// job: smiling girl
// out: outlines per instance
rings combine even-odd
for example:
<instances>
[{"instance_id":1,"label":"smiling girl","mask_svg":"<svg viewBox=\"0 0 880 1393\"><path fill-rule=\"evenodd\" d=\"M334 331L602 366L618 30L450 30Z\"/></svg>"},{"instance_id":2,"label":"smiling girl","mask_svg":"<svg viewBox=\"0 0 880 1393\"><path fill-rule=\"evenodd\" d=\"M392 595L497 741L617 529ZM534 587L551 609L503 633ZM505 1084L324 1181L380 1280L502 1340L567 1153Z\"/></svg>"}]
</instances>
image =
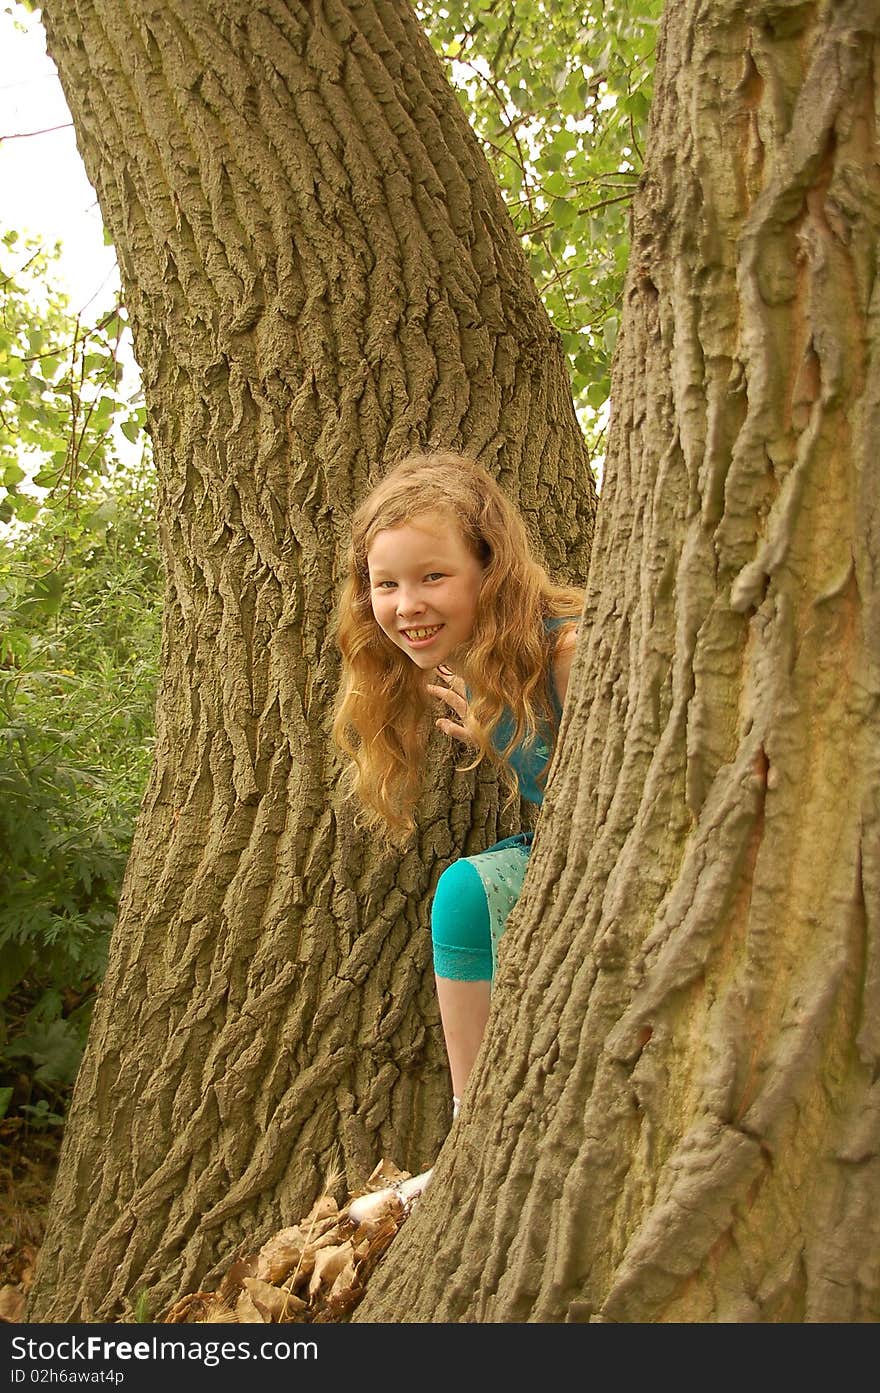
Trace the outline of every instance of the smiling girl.
<instances>
[{"instance_id":1,"label":"smiling girl","mask_svg":"<svg viewBox=\"0 0 880 1393\"><path fill-rule=\"evenodd\" d=\"M497 767L508 790L508 806L519 797L539 805L565 698L584 592L555 584L532 555L524 521L492 477L472 459L449 452L414 456L394 467L354 514L346 583L340 603L338 639L343 661L343 680L333 729L336 742L350 760L347 783L361 804L360 822L401 845L415 830L414 811L422 785L431 720L454 741L472 749L471 770L486 758ZM453 1116L477 1054L486 1025L499 938L522 887L533 835L528 831L504 840L480 854L455 861L439 877L431 914L435 977L453 1088ZM410 1202L430 1179L430 1170L399 1187L401 1201ZM379 1196L366 1196L350 1207L353 1219L361 1216Z\"/></svg>"}]
</instances>

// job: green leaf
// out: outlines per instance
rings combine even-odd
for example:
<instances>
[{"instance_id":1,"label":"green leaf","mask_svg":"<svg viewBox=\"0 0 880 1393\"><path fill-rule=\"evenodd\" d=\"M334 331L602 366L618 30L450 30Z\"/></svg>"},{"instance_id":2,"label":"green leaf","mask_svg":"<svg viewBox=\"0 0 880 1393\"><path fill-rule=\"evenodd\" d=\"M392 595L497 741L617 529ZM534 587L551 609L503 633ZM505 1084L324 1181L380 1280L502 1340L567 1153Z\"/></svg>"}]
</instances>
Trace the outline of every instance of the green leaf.
<instances>
[{"instance_id":1,"label":"green leaf","mask_svg":"<svg viewBox=\"0 0 880 1393\"><path fill-rule=\"evenodd\" d=\"M21 1110L24 1114L28 1116L31 1128L38 1131L42 1130L49 1126L62 1126L64 1122L64 1116L50 1109L49 1103L44 1099L40 1099L37 1105L23 1104ZM34 1077L39 1080L40 1070Z\"/></svg>"},{"instance_id":2,"label":"green leaf","mask_svg":"<svg viewBox=\"0 0 880 1393\"><path fill-rule=\"evenodd\" d=\"M606 321L603 327L602 336L603 342L606 350L609 355L613 353L619 329L619 318L615 315L611 315Z\"/></svg>"},{"instance_id":3,"label":"green leaf","mask_svg":"<svg viewBox=\"0 0 880 1393\"><path fill-rule=\"evenodd\" d=\"M19 521L23 523L28 523L33 521L37 516L40 510L40 504L35 500L25 495L20 494L15 496L14 503L15 514Z\"/></svg>"},{"instance_id":4,"label":"green leaf","mask_svg":"<svg viewBox=\"0 0 880 1393\"><path fill-rule=\"evenodd\" d=\"M643 121L647 118L650 108L650 99L643 89L639 89L630 96L624 104L628 112L638 121Z\"/></svg>"},{"instance_id":5,"label":"green leaf","mask_svg":"<svg viewBox=\"0 0 880 1393\"><path fill-rule=\"evenodd\" d=\"M559 198L563 197L571 192L571 185L570 180L567 175L561 172L551 173L543 182L543 191L554 198Z\"/></svg>"},{"instance_id":6,"label":"green leaf","mask_svg":"<svg viewBox=\"0 0 880 1393\"><path fill-rule=\"evenodd\" d=\"M51 489L58 483L63 471L56 467L46 465L39 469L33 478L33 483L41 488Z\"/></svg>"},{"instance_id":7,"label":"green leaf","mask_svg":"<svg viewBox=\"0 0 880 1393\"><path fill-rule=\"evenodd\" d=\"M117 509L115 500L111 498L105 500L96 508L87 513L84 520L87 528L93 531L98 531L108 526L114 519Z\"/></svg>"},{"instance_id":8,"label":"green leaf","mask_svg":"<svg viewBox=\"0 0 880 1393\"><path fill-rule=\"evenodd\" d=\"M121 423L120 428L123 434L132 444L136 443L142 431L142 426L139 420L135 416Z\"/></svg>"},{"instance_id":9,"label":"green leaf","mask_svg":"<svg viewBox=\"0 0 880 1393\"><path fill-rule=\"evenodd\" d=\"M111 397L105 394L98 399L93 409L90 424L94 429L105 429L118 409L118 403Z\"/></svg>"},{"instance_id":10,"label":"green leaf","mask_svg":"<svg viewBox=\"0 0 880 1393\"><path fill-rule=\"evenodd\" d=\"M64 580L57 571L53 571L38 578L32 588L28 603L32 606L38 606L44 613L51 614L57 612L64 589Z\"/></svg>"},{"instance_id":11,"label":"green leaf","mask_svg":"<svg viewBox=\"0 0 880 1393\"><path fill-rule=\"evenodd\" d=\"M566 229L570 227L577 218L578 208L574 199L569 200L557 198L552 203L549 211L557 228Z\"/></svg>"}]
</instances>

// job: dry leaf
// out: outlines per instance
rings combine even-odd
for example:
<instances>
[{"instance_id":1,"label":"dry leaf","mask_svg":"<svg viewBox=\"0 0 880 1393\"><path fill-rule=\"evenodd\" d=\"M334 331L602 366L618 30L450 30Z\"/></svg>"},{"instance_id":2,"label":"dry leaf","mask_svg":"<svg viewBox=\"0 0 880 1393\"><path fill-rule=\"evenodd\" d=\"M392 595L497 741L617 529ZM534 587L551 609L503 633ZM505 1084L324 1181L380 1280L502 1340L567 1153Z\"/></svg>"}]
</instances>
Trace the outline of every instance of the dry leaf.
<instances>
[{"instance_id":1,"label":"dry leaf","mask_svg":"<svg viewBox=\"0 0 880 1393\"><path fill-rule=\"evenodd\" d=\"M300 1320L308 1309L307 1303L294 1294L289 1289L283 1288L284 1302L279 1320L280 1323Z\"/></svg>"},{"instance_id":2,"label":"dry leaf","mask_svg":"<svg viewBox=\"0 0 880 1393\"><path fill-rule=\"evenodd\" d=\"M356 1267L353 1252L344 1268L339 1272L333 1282L328 1295L328 1301L340 1300L348 1295L355 1282Z\"/></svg>"},{"instance_id":3,"label":"dry leaf","mask_svg":"<svg viewBox=\"0 0 880 1393\"><path fill-rule=\"evenodd\" d=\"M301 1227L307 1232L310 1225L315 1224L329 1218L335 1219L338 1215L338 1208L335 1200L332 1196L325 1193L318 1197L311 1211L301 1223Z\"/></svg>"},{"instance_id":4,"label":"dry leaf","mask_svg":"<svg viewBox=\"0 0 880 1393\"><path fill-rule=\"evenodd\" d=\"M398 1210L385 1216L382 1220L374 1225L369 1223L357 1227L351 1240L353 1244L356 1259L362 1264L372 1259L375 1253L383 1251L402 1225L406 1211Z\"/></svg>"},{"instance_id":5,"label":"dry leaf","mask_svg":"<svg viewBox=\"0 0 880 1393\"><path fill-rule=\"evenodd\" d=\"M309 1297L312 1299L322 1285L329 1288L337 1276L353 1257L353 1249L350 1240L338 1246L322 1248L316 1255L314 1271L309 1284Z\"/></svg>"},{"instance_id":6,"label":"dry leaf","mask_svg":"<svg viewBox=\"0 0 880 1393\"><path fill-rule=\"evenodd\" d=\"M305 1245L305 1241L300 1226L284 1228L267 1241L259 1251L252 1275L263 1281L276 1282L284 1279L299 1263Z\"/></svg>"},{"instance_id":7,"label":"dry leaf","mask_svg":"<svg viewBox=\"0 0 880 1393\"><path fill-rule=\"evenodd\" d=\"M280 1320L287 1293L275 1286L259 1279L249 1277L244 1279L243 1285L265 1320L276 1322Z\"/></svg>"},{"instance_id":8,"label":"dry leaf","mask_svg":"<svg viewBox=\"0 0 880 1393\"><path fill-rule=\"evenodd\" d=\"M224 1300L228 1300L237 1295L246 1277L252 1277L257 1275L257 1257L253 1255L247 1258L242 1258L233 1262L225 1274L216 1293L217 1297Z\"/></svg>"},{"instance_id":9,"label":"dry leaf","mask_svg":"<svg viewBox=\"0 0 880 1393\"><path fill-rule=\"evenodd\" d=\"M8 1284L0 1288L0 1321L11 1323L19 1323L23 1321L25 1312L25 1299L23 1293L16 1287Z\"/></svg>"},{"instance_id":10,"label":"dry leaf","mask_svg":"<svg viewBox=\"0 0 880 1393\"><path fill-rule=\"evenodd\" d=\"M336 1221L330 1228L308 1245L308 1250L314 1254L319 1250L329 1246L335 1245L342 1241L347 1241L347 1234L344 1239L340 1233L340 1225Z\"/></svg>"},{"instance_id":11,"label":"dry leaf","mask_svg":"<svg viewBox=\"0 0 880 1393\"><path fill-rule=\"evenodd\" d=\"M194 1293L189 1293L173 1304L162 1319L162 1323L197 1323L202 1320L206 1307L214 1298L215 1293L198 1291Z\"/></svg>"},{"instance_id":12,"label":"dry leaf","mask_svg":"<svg viewBox=\"0 0 880 1393\"><path fill-rule=\"evenodd\" d=\"M402 1171L390 1160L383 1158L375 1168L366 1182L365 1191L381 1188L404 1179L410 1178L411 1172Z\"/></svg>"},{"instance_id":13,"label":"dry leaf","mask_svg":"<svg viewBox=\"0 0 880 1393\"><path fill-rule=\"evenodd\" d=\"M235 1312L237 1320L241 1323L270 1323L266 1321L247 1290L242 1290L236 1303Z\"/></svg>"},{"instance_id":14,"label":"dry leaf","mask_svg":"<svg viewBox=\"0 0 880 1393\"><path fill-rule=\"evenodd\" d=\"M305 1239L312 1244L329 1232L335 1230L340 1218L338 1211L324 1218L313 1221L305 1228Z\"/></svg>"}]
</instances>

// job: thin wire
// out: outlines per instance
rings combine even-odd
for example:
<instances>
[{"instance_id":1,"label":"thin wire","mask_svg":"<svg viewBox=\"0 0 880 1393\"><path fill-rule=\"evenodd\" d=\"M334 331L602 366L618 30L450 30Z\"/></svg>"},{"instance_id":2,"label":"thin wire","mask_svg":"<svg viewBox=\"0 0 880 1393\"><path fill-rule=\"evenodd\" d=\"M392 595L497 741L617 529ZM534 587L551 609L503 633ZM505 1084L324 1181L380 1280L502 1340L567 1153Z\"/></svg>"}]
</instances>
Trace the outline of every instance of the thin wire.
<instances>
[{"instance_id":1,"label":"thin wire","mask_svg":"<svg viewBox=\"0 0 880 1393\"><path fill-rule=\"evenodd\" d=\"M60 130L72 128L74 123L70 121L61 124L39 130L28 132L13 133L4 135L0 135L0 142L8 140L27 138L55 132Z\"/></svg>"}]
</instances>

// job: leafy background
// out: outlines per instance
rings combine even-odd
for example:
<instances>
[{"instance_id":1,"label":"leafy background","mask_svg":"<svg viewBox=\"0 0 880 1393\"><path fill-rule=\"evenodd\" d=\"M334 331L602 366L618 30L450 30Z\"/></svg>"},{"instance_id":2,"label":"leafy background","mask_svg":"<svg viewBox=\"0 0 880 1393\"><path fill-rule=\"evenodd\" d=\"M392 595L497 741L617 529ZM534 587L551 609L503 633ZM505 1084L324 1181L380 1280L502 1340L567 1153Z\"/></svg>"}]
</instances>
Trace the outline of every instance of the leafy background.
<instances>
[{"instance_id":1,"label":"leafy background","mask_svg":"<svg viewBox=\"0 0 880 1393\"><path fill-rule=\"evenodd\" d=\"M434 4L419 0L416 10L442 60L502 190L551 320L559 331L569 359L575 404L594 453L601 456L610 387L610 364L616 338L629 243L628 220L630 201L640 174L661 5L655 0L618 4L597 1L568 5L534 2Z\"/></svg>"},{"instance_id":2,"label":"leafy background","mask_svg":"<svg viewBox=\"0 0 880 1393\"><path fill-rule=\"evenodd\" d=\"M116 440L143 433L143 408L125 396L118 358L125 313L118 308L87 327L71 314L52 278L53 257L8 229L0 239L0 516L4 525L0 542L0 1116L14 1108L31 1128L58 1124L80 1057L94 994L101 977L137 806L148 769L160 604L160 578L154 538L153 485L147 451L123 468Z\"/></svg>"}]
</instances>

